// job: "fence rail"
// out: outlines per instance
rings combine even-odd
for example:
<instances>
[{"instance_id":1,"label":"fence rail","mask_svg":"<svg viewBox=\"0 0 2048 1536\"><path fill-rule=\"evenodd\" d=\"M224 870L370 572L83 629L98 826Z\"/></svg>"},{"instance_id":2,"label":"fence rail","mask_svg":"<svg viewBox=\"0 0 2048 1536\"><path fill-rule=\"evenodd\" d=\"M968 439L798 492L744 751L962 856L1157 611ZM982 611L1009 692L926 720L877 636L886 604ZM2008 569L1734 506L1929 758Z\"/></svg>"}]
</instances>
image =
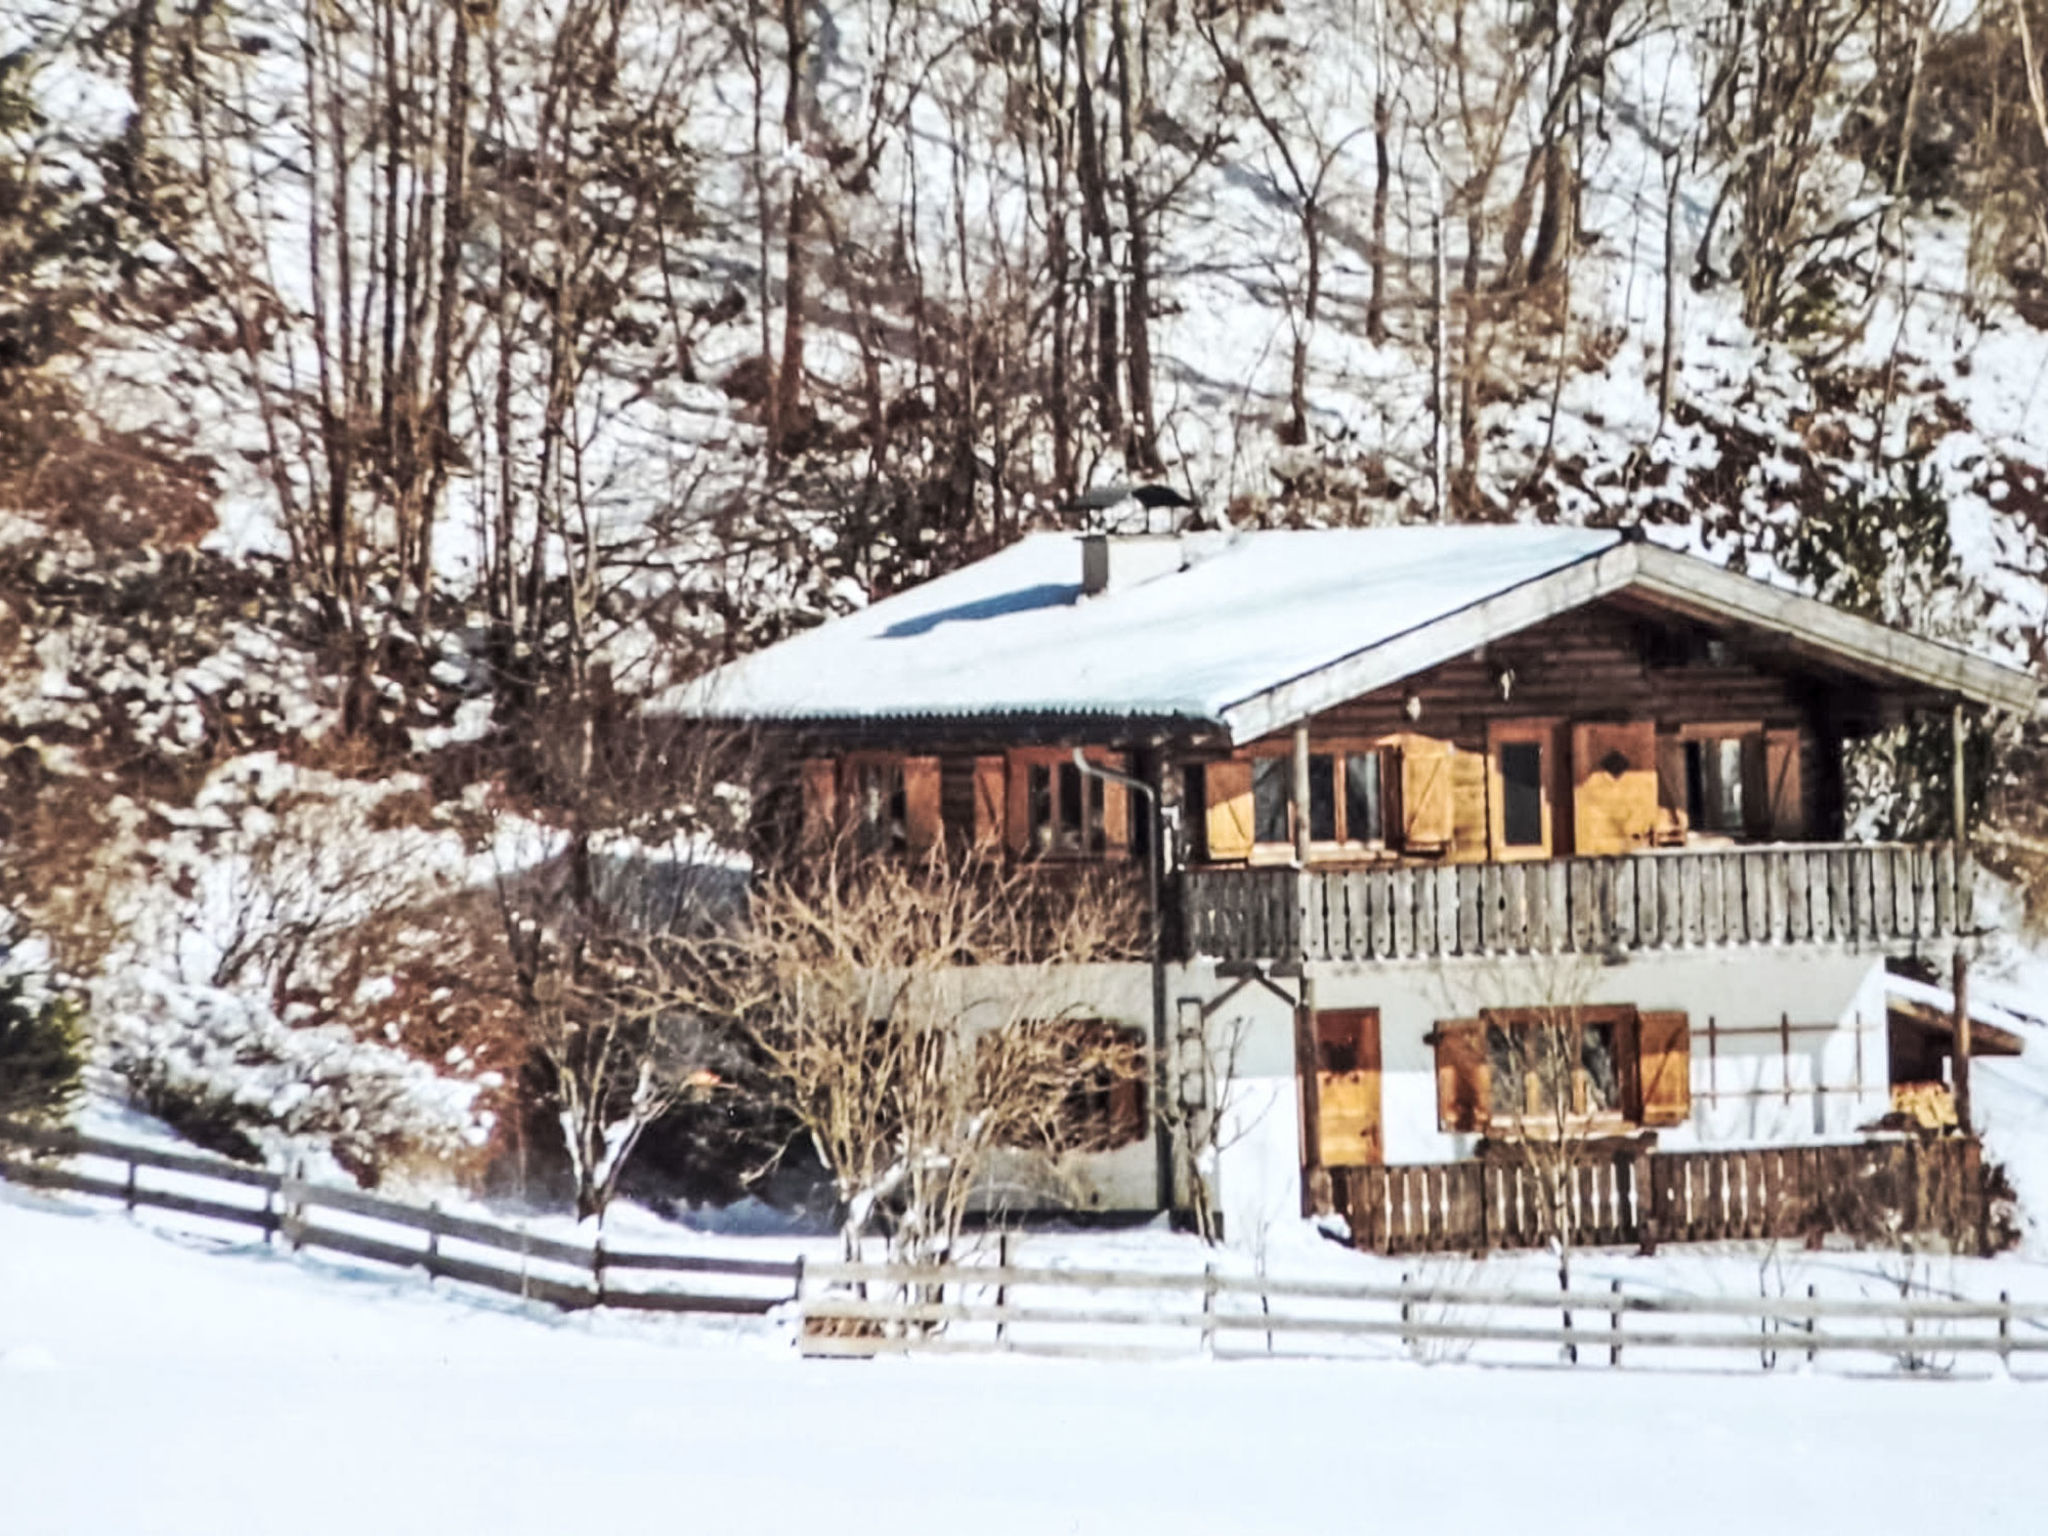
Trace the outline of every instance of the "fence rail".
<instances>
[{"instance_id":1,"label":"fence rail","mask_svg":"<svg viewBox=\"0 0 2048 1536\"><path fill-rule=\"evenodd\" d=\"M1986 1252L1989 1211L1979 1141L1955 1136L1937 1141L1881 1140L1803 1147L1682 1152L1625 1151L1611 1155L1588 1154L1575 1166L1542 1166L1509 1157L1440 1164L1331 1168L1336 1206L1348 1219L1356 1247L1387 1254L1545 1247L1564 1220L1582 1246L1634 1245L1650 1251L1662 1242L1810 1239L1833 1233L1864 1236L1890 1231L1944 1240L1954 1252Z\"/></svg>"},{"instance_id":2,"label":"fence rail","mask_svg":"<svg viewBox=\"0 0 2048 1536\"><path fill-rule=\"evenodd\" d=\"M229 1162L80 1134L0 1122L0 1179L28 1187L65 1191L256 1228L267 1242L281 1238L295 1248L319 1249L485 1287L573 1310L595 1306L646 1311L763 1315L792 1299L802 1263L617 1249L599 1239L589 1244L566 1242L527 1230ZM687 1275L733 1280L780 1281L789 1289L779 1295L725 1288L651 1289L618 1283L620 1274ZM419 1235L423 1242L325 1224L309 1214L323 1210ZM144 1170L223 1187L203 1195L142 1181ZM123 1178L77 1170L52 1158L101 1160L123 1165ZM231 1191L260 1192L261 1205L213 1197ZM482 1251L474 1254L449 1253L443 1245L451 1241Z\"/></svg>"},{"instance_id":3,"label":"fence rail","mask_svg":"<svg viewBox=\"0 0 2048 1536\"><path fill-rule=\"evenodd\" d=\"M1957 1356L1992 1356L2009 1371L2015 1357L2048 1354L2048 1304L1916 1296L1851 1298L1789 1295L1720 1297L1631 1293L1614 1281L1608 1289L1541 1290L1480 1286L1377 1285L1199 1272L1169 1274L972 1265L812 1264L799 1286L800 1342L806 1355L863 1357L891 1353L1024 1353L1128 1358L1357 1352L1342 1346L1374 1343L1421 1355L1438 1346L1483 1344L1560 1350L1571 1364L1596 1359L1620 1367L1627 1352L1740 1353L1765 1368L1824 1355L1876 1355L1909 1370L1942 1369Z\"/></svg>"},{"instance_id":4,"label":"fence rail","mask_svg":"<svg viewBox=\"0 0 2048 1536\"><path fill-rule=\"evenodd\" d=\"M1188 870L1182 881L1190 953L1231 961L1276 960L1373 961L1544 953L1607 953L1725 945L1834 944L1884 949L1966 935L1972 924L1967 862L1959 863L1952 843L1914 845L1796 845L1652 851L1627 856L1364 869L1221 868Z\"/></svg>"}]
</instances>

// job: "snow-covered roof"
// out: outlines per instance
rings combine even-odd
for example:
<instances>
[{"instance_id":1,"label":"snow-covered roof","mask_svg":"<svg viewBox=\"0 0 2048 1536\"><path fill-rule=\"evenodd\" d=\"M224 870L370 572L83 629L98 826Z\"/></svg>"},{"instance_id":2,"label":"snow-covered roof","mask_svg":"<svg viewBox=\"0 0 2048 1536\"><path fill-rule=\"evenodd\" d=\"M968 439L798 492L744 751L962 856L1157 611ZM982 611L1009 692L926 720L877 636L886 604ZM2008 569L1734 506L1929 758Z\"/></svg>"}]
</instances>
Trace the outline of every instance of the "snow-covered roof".
<instances>
[{"instance_id":1,"label":"snow-covered roof","mask_svg":"<svg viewBox=\"0 0 2048 1536\"><path fill-rule=\"evenodd\" d=\"M2034 684L2026 675L1899 633L1615 532L1527 525L1188 534L1172 540L1116 541L1134 573L1099 592L1083 593L1082 535L1034 534L992 557L732 663L672 691L654 706L663 713L759 722L1070 716L1132 717L1218 727L1243 742L1623 588L1703 617L1758 622L1794 635L1840 663L2015 708L2031 707Z\"/></svg>"}]
</instances>

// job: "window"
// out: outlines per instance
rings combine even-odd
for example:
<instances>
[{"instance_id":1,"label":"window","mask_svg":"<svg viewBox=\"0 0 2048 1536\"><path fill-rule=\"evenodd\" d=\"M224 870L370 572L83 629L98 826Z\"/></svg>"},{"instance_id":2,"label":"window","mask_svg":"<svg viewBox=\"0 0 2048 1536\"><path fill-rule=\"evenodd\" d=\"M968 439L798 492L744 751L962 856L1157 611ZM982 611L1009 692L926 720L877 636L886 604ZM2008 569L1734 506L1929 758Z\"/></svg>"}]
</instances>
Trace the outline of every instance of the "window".
<instances>
[{"instance_id":1,"label":"window","mask_svg":"<svg viewBox=\"0 0 2048 1536\"><path fill-rule=\"evenodd\" d=\"M1476 1018L1440 1020L1430 1039L1435 1049L1439 1127L1445 1130L1516 1136L1684 1124L1691 1117L1690 1038L1686 1013L1604 1005L1489 1009Z\"/></svg>"},{"instance_id":2,"label":"window","mask_svg":"<svg viewBox=\"0 0 2048 1536\"><path fill-rule=\"evenodd\" d=\"M1099 1019L1064 1019L1025 1026L1039 1044L1050 1048L1051 1061L1039 1058L1043 1066L1058 1072L1069 1082L1041 1142L1044 1150L1100 1152L1135 1143L1147 1134L1147 1055L1142 1031Z\"/></svg>"},{"instance_id":3,"label":"window","mask_svg":"<svg viewBox=\"0 0 2048 1536\"><path fill-rule=\"evenodd\" d=\"M1069 749L1022 749L1010 755L1008 833L1013 851L1031 856L1054 858L1125 856L1130 848L1129 796L1123 785L1080 771ZM1090 749L1089 760L1117 772L1125 771L1122 757Z\"/></svg>"},{"instance_id":4,"label":"window","mask_svg":"<svg viewBox=\"0 0 2048 1536\"><path fill-rule=\"evenodd\" d=\"M907 809L901 762L885 760L865 761L856 759L848 763L849 815L857 847L863 852L900 852L909 847Z\"/></svg>"},{"instance_id":5,"label":"window","mask_svg":"<svg viewBox=\"0 0 2048 1536\"><path fill-rule=\"evenodd\" d=\"M1727 837L1770 835L1780 820L1771 804L1772 786L1766 782L1766 732L1760 722L1682 725L1671 748L1671 766L1665 776L1676 779L1663 792L1674 811L1682 811L1690 832ZM1775 808L1784 811L1786 823L1798 822L1796 803ZM1796 772L1787 777L1796 801ZM1796 733L1777 733L1796 745Z\"/></svg>"},{"instance_id":6,"label":"window","mask_svg":"<svg viewBox=\"0 0 2048 1536\"><path fill-rule=\"evenodd\" d=\"M1490 856L1498 861L1549 857L1553 849L1553 790L1554 746L1560 723L1549 718L1488 723L1488 836Z\"/></svg>"},{"instance_id":7,"label":"window","mask_svg":"<svg viewBox=\"0 0 2048 1536\"><path fill-rule=\"evenodd\" d=\"M1291 758L1279 756L1255 758L1253 768L1254 839L1257 843L1286 844L1292 841L1289 799L1291 791Z\"/></svg>"},{"instance_id":8,"label":"window","mask_svg":"<svg viewBox=\"0 0 2048 1536\"><path fill-rule=\"evenodd\" d=\"M1537 742L1506 742L1499 749L1502 789L1503 843L1510 848L1541 848L1544 844L1543 818L1542 749Z\"/></svg>"},{"instance_id":9,"label":"window","mask_svg":"<svg viewBox=\"0 0 2048 1536\"><path fill-rule=\"evenodd\" d=\"M1552 1123L1619 1116L1622 1108L1619 1062L1621 1021L1613 1015L1566 1009L1487 1018L1486 1039L1492 1124L1523 1119Z\"/></svg>"},{"instance_id":10,"label":"window","mask_svg":"<svg viewBox=\"0 0 2048 1536\"><path fill-rule=\"evenodd\" d=\"M1028 809L1031 851L1040 855L1098 853L1104 850L1102 781L1084 775L1072 761L1061 763L1034 763L1028 767Z\"/></svg>"},{"instance_id":11,"label":"window","mask_svg":"<svg viewBox=\"0 0 2048 1536\"><path fill-rule=\"evenodd\" d=\"M1744 777L1744 740L1736 736L1685 741L1686 807L1691 827L1704 832L1739 834L1745 830Z\"/></svg>"},{"instance_id":12,"label":"window","mask_svg":"<svg viewBox=\"0 0 2048 1536\"><path fill-rule=\"evenodd\" d=\"M1310 840L1314 843L1378 846L1385 842L1382 748L1316 752L1309 757L1308 810ZM1261 845L1291 845L1293 841L1292 798L1293 759L1291 754L1263 756L1253 759L1254 838Z\"/></svg>"}]
</instances>

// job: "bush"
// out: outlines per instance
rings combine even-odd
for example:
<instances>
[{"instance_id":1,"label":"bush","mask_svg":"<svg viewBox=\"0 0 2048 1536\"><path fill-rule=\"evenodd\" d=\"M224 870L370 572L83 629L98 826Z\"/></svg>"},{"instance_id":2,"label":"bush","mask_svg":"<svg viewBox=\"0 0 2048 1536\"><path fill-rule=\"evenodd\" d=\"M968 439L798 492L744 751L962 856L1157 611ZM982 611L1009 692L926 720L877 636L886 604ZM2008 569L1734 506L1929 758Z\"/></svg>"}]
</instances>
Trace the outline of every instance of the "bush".
<instances>
[{"instance_id":1,"label":"bush","mask_svg":"<svg viewBox=\"0 0 2048 1536\"><path fill-rule=\"evenodd\" d=\"M46 1125L64 1120L82 1089L85 1050L78 1007L64 997L31 998L22 977L0 978L0 1118Z\"/></svg>"}]
</instances>

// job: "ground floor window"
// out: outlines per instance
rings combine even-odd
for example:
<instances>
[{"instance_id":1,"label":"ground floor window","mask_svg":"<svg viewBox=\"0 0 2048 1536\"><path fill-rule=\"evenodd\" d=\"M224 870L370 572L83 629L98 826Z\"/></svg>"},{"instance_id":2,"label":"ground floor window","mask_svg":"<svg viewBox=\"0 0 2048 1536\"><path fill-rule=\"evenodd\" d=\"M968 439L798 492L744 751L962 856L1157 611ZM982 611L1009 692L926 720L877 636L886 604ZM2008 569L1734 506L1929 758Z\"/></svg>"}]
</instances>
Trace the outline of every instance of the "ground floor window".
<instances>
[{"instance_id":1,"label":"ground floor window","mask_svg":"<svg viewBox=\"0 0 2048 1536\"><path fill-rule=\"evenodd\" d=\"M1440 1020L1428 1038L1436 1053L1440 1128L1449 1131L1483 1131L1493 1136L1554 1135L1684 1123L1691 1111L1689 1027L1683 1012L1600 1004L1539 1006L1485 1010L1477 1018Z\"/></svg>"}]
</instances>

